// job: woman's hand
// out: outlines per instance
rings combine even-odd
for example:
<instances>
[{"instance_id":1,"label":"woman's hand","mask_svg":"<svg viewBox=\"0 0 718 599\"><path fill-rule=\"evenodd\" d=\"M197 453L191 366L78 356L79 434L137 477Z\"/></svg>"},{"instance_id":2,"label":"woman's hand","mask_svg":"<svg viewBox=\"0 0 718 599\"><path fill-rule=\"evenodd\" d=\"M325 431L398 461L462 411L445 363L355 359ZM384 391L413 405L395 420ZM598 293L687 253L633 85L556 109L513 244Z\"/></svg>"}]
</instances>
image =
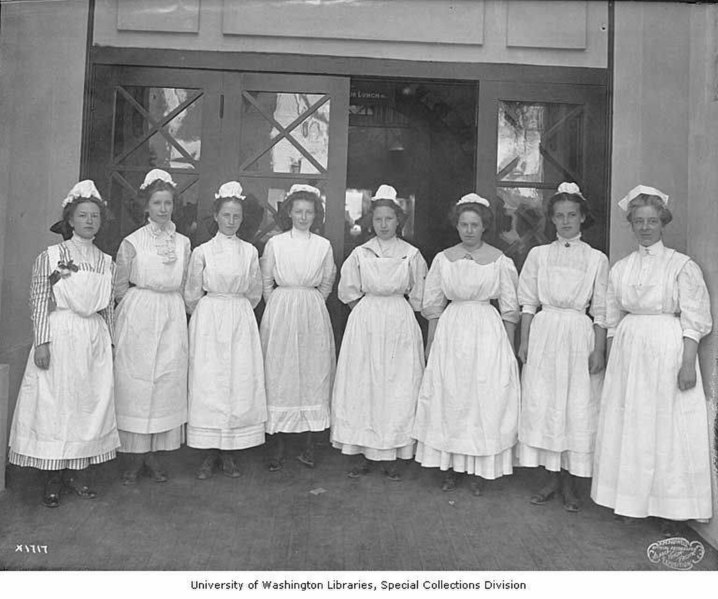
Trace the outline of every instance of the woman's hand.
<instances>
[{"instance_id":1,"label":"woman's hand","mask_svg":"<svg viewBox=\"0 0 718 599\"><path fill-rule=\"evenodd\" d=\"M48 370L50 363L50 353L49 342L36 346L34 354L34 362L37 367L43 370Z\"/></svg>"},{"instance_id":2,"label":"woman's hand","mask_svg":"<svg viewBox=\"0 0 718 599\"><path fill-rule=\"evenodd\" d=\"M681 391L686 391L695 387L697 380L695 365L694 363L689 364L683 363L678 373L678 386Z\"/></svg>"},{"instance_id":3,"label":"woman's hand","mask_svg":"<svg viewBox=\"0 0 718 599\"><path fill-rule=\"evenodd\" d=\"M523 337L519 347L517 356L521 363L525 365L527 361L528 349L528 340L524 340Z\"/></svg>"},{"instance_id":4,"label":"woman's hand","mask_svg":"<svg viewBox=\"0 0 718 599\"><path fill-rule=\"evenodd\" d=\"M604 353L602 349L594 349L591 353L589 357L589 374L597 374L604 370L605 366Z\"/></svg>"},{"instance_id":5,"label":"woman's hand","mask_svg":"<svg viewBox=\"0 0 718 599\"><path fill-rule=\"evenodd\" d=\"M685 336L683 339L683 349L682 364L677 377L678 386L681 391L686 391L695 387L697 381L696 368L696 364L698 347L698 343L694 340Z\"/></svg>"}]
</instances>

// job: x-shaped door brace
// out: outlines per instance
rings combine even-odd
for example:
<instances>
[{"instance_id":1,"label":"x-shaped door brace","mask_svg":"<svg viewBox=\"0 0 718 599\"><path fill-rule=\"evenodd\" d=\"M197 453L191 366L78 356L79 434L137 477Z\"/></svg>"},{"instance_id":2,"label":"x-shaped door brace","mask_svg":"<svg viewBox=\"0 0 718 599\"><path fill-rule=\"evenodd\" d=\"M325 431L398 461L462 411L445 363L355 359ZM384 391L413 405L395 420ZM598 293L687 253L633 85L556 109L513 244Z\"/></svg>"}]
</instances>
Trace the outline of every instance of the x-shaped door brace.
<instances>
[{"instance_id":1,"label":"x-shaped door brace","mask_svg":"<svg viewBox=\"0 0 718 599\"><path fill-rule=\"evenodd\" d=\"M117 91L148 121L151 126L149 130L136 142L134 146L124 152L118 157L113 159L114 165L117 165L152 136L156 133L160 133L170 144L177 149L180 153L195 169L198 168L198 162L168 133L162 129L179 114L185 110L199 98L203 95L203 91L198 91L190 98L181 104L162 119L158 121L121 86L117 86Z\"/></svg>"},{"instance_id":2,"label":"x-shaped door brace","mask_svg":"<svg viewBox=\"0 0 718 599\"><path fill-rule=\"evenodd\" d=\"M266 120L276 128L279 133L273 138L268 146L260 150L244 162L240 167L240 172L246 169L283 139L287 139L300 153L310 161L320 174L326 173L326 168L319 163L300 143L293 138L290 134L296 127L313 114L330 99L330 95L325 95L314 104L308 108L286 127L282 126L274 117L265 110L249 92L243 90L242 95L251 105L255 107Z\"/></svg>"}]
</instances>

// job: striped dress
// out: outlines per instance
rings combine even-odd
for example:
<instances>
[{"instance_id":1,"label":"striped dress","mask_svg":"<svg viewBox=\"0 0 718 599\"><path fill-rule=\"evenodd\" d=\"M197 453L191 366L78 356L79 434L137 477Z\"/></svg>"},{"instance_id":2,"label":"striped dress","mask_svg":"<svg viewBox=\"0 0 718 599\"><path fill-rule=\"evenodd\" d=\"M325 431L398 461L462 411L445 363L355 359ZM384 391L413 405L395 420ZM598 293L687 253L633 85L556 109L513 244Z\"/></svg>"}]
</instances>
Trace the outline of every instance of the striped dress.
<instances>
[{"instance_id":1,"label":"striped dress","mask_svg":"<svg viewBox=\"0 0 718 599\"><path fill-rule=\"evenodd\" d=\"M34 346L29 355L12 423L9 458L11 463L45 470L78 469L113 459L119 444L115 415L111 350L114 318L112 300L114 266L110 257L99 250L92 242L75 236L71 240L50 247L39 255L34 264L31 288L31 303L34 334ZM35 348L48 343L51 357L48 369L39 369L34 362Z\"/></svg>"}]
</instances>

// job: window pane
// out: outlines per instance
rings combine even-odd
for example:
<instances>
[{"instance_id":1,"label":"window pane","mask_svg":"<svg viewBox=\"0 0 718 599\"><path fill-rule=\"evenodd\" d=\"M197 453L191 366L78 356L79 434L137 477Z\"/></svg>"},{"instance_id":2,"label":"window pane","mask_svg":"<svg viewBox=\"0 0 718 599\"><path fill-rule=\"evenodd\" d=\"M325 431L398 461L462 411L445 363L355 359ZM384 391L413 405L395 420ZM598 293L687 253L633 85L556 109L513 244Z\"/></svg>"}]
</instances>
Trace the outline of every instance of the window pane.
<instances>
[{"instance_id":1,"label":"window pane","mask_svg":"<svg viewBox=\"0 0 718 599\"><path fill-rule=\"evenodd\" d=\"M136 87L118 87L116 93L115 132L113 147L113 159L118 165L143 167L148 170L152 168L197 170L201 152L201 122L202 96L195 90L179 88ZM169 117L175 112L175 117Z\"/></svg>"},{"instance_id":2,"label":"window pane","mask_svg":"<svg viewBox=\"0 0 718 599\"><path fill-rule=\"evenodd\" d=\"M324 94L251 92L245 94L243 100L241 141L240 146L240 162L242 169L255 172L320 174L325 172L328 163L329 130L331 102ZM281 140L272 145L278 136ZM289 136L296 143L290 143ZM293 128L285 129L294 123Z\"/></svg>"},{"instance_id":3,"label":"window pane","mask_svg":"<svg viewBox=\"0 0 718 599\"><path fill-rule=\"evenodd\" d=\"M583 109L582 105L517 102L513 101L499 101L497 176L499 186L503 182L525 182L558 184L563 181L576 181L580 184L583 174L582 138L583 134Z\"/></svg>"}]
</instances>

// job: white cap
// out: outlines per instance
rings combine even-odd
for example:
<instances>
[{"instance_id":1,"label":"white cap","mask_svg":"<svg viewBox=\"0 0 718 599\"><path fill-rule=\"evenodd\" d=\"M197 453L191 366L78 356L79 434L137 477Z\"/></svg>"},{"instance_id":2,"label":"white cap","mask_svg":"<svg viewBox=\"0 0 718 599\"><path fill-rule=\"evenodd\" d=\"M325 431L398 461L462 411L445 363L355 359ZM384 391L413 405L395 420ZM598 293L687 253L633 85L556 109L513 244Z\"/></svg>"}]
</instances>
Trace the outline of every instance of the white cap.
<instances>
[{"instance_id":1,"label":"white cap","mask_svg":"<svg viewBox=\"0 0 718 599\"><path fill-rule=\"evenodd\" d=\"M465 195L457 202L456 206L464 204L477 203L483 205L490 208L490 204L488 200L482 197L475 193L470 193Z\"/></svg>"},{"instance_id":2,"label":"white cap","mask_svg":"<svg viewBox=\"0 0 718 599\"><path fill-rule=\"evenodd\" d=\"M649 186L639 185L635 187L625 196L618 202L618 206L623 210L628 211L629 203L638 196L642 194L655 196L660 198L666 207L668 204L669 196L657 189Z\"/></svg>"},{"instance_id":3,"label":"white cap","mask_svg":"<svg viewBox=\"0 0 718 599\"><path fill-rule=\"evenodd\" d=\"M562 193L574 195L577 195L583 198L583 196L579 187L576 183L572 182L563 182L558 186L557 193Z\"/></svg>"},{"instance_id":4,"label":"white cap","mask_svg":"<svg viewBox=\"0 0 718 599\"><path fill-rule=\"evenodd\" d=\"M383 200L387 200L391 201L398 206L402 207L397 198L397 192L394 187L390 186L391 185L381 184L374 195L371 199L373 201Z\"/></svg>"},{"instance_id":5,"label":"white cap","mask_svg":"<svg viewBox=\"0 0 718 599\"><path fill-rule=\"evenodd\" d=\"M287 195L289 196L295 193L302 192L306 192L316 196L317 198L321 198L321 193L319 189L313 186L306 184L293 184L289 190Z\"/></svg>"},{"instance_id":6,"label":"white cap","mask_svg":"<svg viewBox=\"0 0 718 599\"><path fill-rule=\"evenodd\" d=\"M243 194L243 190L241 184L237 181L230 181L223 184L215 195L215 199L226 198L237 198L243 200L247 197Z\"/></svg>"},{"instance_id":7,"label":"white cap","mask_svg":"<svg viewBox=\"0 0 718 599\"><path fill-rule=\"evenodd\" d=\"M176 184L173 180L170 174L165 171L161 169L154 169L148 172L143 182L138 189L143 190L155 181L160 180L166 182L174 188Z\"/></svg>"},{"instance_id":8,"label":"white cap","mask_svg":"<svg viewBox=\"0 0 718 599\"><path fill-rule=\"evenodd\" d=\"M73 201L79 198L88 198L93 197L101 201L105 204L106 203L101 197L93 181L89 179L76 183L62 202L62 207L64 208Z\"/></svg>"}]
</instances>

